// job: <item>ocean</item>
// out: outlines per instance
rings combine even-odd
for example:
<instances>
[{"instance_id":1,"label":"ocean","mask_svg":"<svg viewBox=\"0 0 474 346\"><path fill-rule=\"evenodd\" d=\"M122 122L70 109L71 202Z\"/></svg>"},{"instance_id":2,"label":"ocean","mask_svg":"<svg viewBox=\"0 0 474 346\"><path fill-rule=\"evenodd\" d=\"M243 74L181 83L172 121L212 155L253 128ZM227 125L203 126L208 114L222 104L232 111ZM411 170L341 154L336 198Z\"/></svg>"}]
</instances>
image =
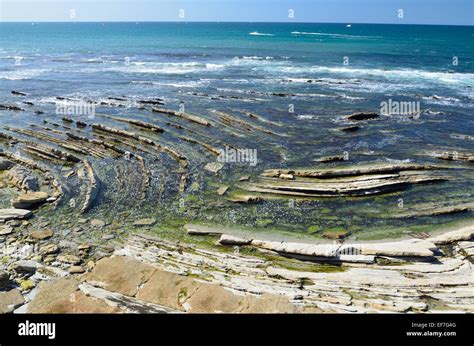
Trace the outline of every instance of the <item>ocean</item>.
<instances>
[{"instance_id":1,"label":"ocean","mask_svg":"<svg viewBox=\"0 0 474 346\"><path fill-rule=\"evenodd\" d=\"M286 136L267 140L258 136L234 139L240 147L258 149L259 162L255 167L244 166L224 172L217 180L229 184L240 174L259 175L264 169L319 166L315 160L324 155L346 154L352 163L385 162L439 162L423 155L424 151L473 152L474 145L474 27L463 26L267 23L141 23L0 23L0 91L2 104L15 104L26 109L22 113L0 110L0 126L24 128L47 121L61 122L55 111L58 97L95 102L97 114L166 123L147 109L139 108L133 102L142 99L161 98L168 108L177 110L183 104L187 112L212 119L213 111L248 111L283 125L278 130ZM118 203L117 191L108 180L107 166L111 162L96 160L97 167L104 166L102 202L93 211L106 218L119 210L134 210L138 214L156 214L165 219L197 220L266 229L285 229L306 234L309 229L347 227L360 237L400 236L404 227L421 228L466 218L466 214L404 220L383 216L389 210L397 211L400 197L409 205L433 203L440 201L471 202L474 185L471 172L461 169L455 175L459 178L439 186L420 186L400 194L350 199L340 198L322 199L304 204L299 210L285 208L285 202L270 200L256 206L243 206L236 211L231 208L210 208L207 202L209 192L217 186L206 178L198 178L203 170L205 155L189 152L191 173L196 175L194 190L184 197L197 203L197 210L180 214L180 196L175 192L158 196L153 187L146 198L147 203L132 207L123 195ZM344 116L356 112L380 112L381 103L388 102L418 102L420 116L393 115L373 122L351 136L336 130L337 126L351 126ZM100 103L124 97L131 103L123 107L111 107ZM164 137L163 141L188 153L189 147L175 139ZM26 106L12 90L24 92L33 106ZM230 138L213 128L211 137L226 141ZM158 163L152 163L161 174L167 174ZM96 116L91 122L110 121ZM66 205L64 213L73 213ZM174 208L162 208L172 203Z\"/></svg>"}]
</instances>

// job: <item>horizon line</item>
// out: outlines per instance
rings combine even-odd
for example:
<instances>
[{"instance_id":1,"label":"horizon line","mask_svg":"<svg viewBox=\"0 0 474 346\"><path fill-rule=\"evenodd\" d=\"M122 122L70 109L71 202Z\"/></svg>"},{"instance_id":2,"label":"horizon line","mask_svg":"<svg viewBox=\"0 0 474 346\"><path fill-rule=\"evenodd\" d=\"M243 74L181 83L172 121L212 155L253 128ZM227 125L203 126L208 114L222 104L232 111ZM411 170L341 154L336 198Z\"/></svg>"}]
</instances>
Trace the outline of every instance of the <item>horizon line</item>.
<instances>
[{"instance_id":1,"label":"horizon line","mask_svg":"<svg viewBox=\"0 0 474 346\"><path fill-rule=\"evenodd\" d=\"M284 21L220 21L198 20L191 20L187 21L181 20L169 21L171 20L155 21L146 21L126 20L112 21L114 20L99 21L77 20L73 21L69 20L65 21L51 21L45 20L35 21L13 20L0 20L0 23L48 23L52 24L57 23L57 24L72 23L72 24L79 23L156 23L178 23L182 24L195 23L212 23L217 24L224 23L247 24L326 24L357 25L397 25L404 26L408 25L431 26L461 26L470 27L474 26L474 23L470 24L455 24L411 23L397 23L365 22L322 22Z\"/></svg>"}]
</instances>

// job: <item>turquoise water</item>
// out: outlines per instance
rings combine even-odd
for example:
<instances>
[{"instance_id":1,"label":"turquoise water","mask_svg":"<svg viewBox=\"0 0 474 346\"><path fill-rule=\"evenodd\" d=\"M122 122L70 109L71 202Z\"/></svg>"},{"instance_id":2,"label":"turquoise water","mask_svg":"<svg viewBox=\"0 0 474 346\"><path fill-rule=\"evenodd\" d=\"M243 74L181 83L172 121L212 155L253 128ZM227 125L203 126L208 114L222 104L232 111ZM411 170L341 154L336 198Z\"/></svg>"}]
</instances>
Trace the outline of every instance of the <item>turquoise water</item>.
<instances>
[{"instance_id":1,"label":"turquoise water","mask_svg":"<svg viewBox=\"0 0 474 346\"><path fill-rule=\"evenodd\" d=\"M10 91L19 90L28 94L27 99L45 114L38 116L30 108L20 114L0 110L0 125L26 126L43 120L54 121L54 97L61 96L101 102L109 97L126 97L132 100L158 97L165 100L167 108L176 109L181 101L189 112L209 117L213 109L229 111L247 110L283 124L289 136L268 141L234 139L241 147L258 148L260 161L257 167L238 168L236 174L259 174L263 169L279 167L306 167L315 165L313 160L323 155L350 153L351 163L398 160L425 162L430 160L419 155L421 151L431 149L473 151L474 141L456 135L474 136L474 27L398 25L292 24L241 23L0 23L0 103L23 105ZM376 214L397 205L398 195L382 200L369 199L348 204L346 200L325 200L316 205L306 205L297 212L272 203L240 209L235 216L226 211L220 220L210 211L202 210L197 217L253 225L259 217L276 225L295 227L300 223L304 229L322 214L329 214L322 226L383 225ZM375 122L357 134L348 136L333 129L346 124L340 116L358 111L380 111L380 102L389 100L420 102L423 113L418 121L396 116ZM464 175L463 179L437 188L426 186L407 192L405 196L413 201L432 202L440 195L465 202L472 201L473 182ZM95 112L151 121L151 115L134 107L118 109L98 106ZM202 170L203 162L198 155L192 163L197 175ZM347 216L362 207L368 209L355 220ZM213 188L205 178L202 182L204 196ZM231 183L236 177L224 173L221 182ZM393 221L392 226L404 227L404 221ZM188 148L165 137L184 151ZM149 196L150 201L155 202L157 197ZM153 204L145 209L152 212ZM288 112L290 104L295 112ZM105 193L104 201L111 197Z\"/></svg>"}]
</instances>

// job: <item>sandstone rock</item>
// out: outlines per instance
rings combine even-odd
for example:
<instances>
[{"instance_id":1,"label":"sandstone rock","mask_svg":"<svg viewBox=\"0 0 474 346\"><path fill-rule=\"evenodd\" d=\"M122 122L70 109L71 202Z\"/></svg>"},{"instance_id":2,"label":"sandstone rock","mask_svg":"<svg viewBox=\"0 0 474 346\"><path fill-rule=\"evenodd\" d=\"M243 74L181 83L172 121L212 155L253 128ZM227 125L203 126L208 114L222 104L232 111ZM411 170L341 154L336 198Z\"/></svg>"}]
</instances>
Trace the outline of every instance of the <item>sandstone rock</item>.
<instances>
[{"instance_id":1,"label":"sandstone rock","mask_svg":"<svg viewBox=\"0 0 474 346\"><path fill-rule=\"evenodd\" d=\"M83 267L79 266L73 266L68 269L69 273L74 274L80 274L85 272L85 269Z\"/></svg>"},{"instance_id":2,"label":"sandstone rock","mask_svg":"<svg viewBox=\"0 0 474 346\"><path fill-rule=\"evenodd\" d=\"M113 306L117 307L125 313L139 313L143 314L177 312L176 310L163 306L120 294L121 293L111 292L91 285L86 283L83 283L78 286L80 290L89 297L98 300L102 300Z\"/></svg>"},{"instance_id":3,"label":"sandstone rock","mask_svg":"<svg viewBox=\"0 0 474 346\"><path fill-rule=\"evenodd\" d=\"M42 204L47 200L49 196L46 192L39 191L37 192L30 192L19 196L13 200L12 201L12 205L14 208L23 209L30 209L38 206Z\"/></svg>"},{"instance_id":4,"label":"sandstone rock","mask_svg":"<svg viewBox=\"0 0 474 346\"><path fill-rule=\"evenodd\" d=\"M39 191L39 182L37 177L29 170L19 165L16 165L8 171L7 176L11 184L15 185L21 189L26 192L33 191Z\"/></svg>"},{"instance_id":5,"label":"sandstone rock","mask_svg":"<svg viewBox=\"0 0 474 346\"><path fill-rule=\"evenodd\" d=\"M219 162L214 162L206 164L204 168L208 171L213 173L215 174L219 172L224 166L224 164Z\"/></svg>"},{"instance_id":6,"label":"sandstone rock","mask_svg":"<svg viewBox=\"0 0 474 346\"><path fill-rule=\"evenodd\" d=\"M1 227L0 228L0 236L2 236L9 235L13 233L13 228L9 226L5 225Z\"/></svg>"},{"instance_id":7,"label":"sandstone rock","mask_svg":"<svg viewBox=\"0 0 474 346\"><path fill-rule=\"evenodd\" d=\"M22 295L18 289L13 289L6 292L0 292L0 313L10 313L14 311L17 307L21 306L24 302L25 301Z\"/></svg>"},{"instance_id":8,"label":"sandstone rock","mask_svg":"<svg viewBox=\"0 0 474 346\"><path fill-rule=\"evenodd\" d=\"M34 273L40 266L38 262L31 260L20 260L15 262L14 262L12 266L15 271L19 272Z\"/></svg>"},{"instance_id":9,"label":"sandstone rock","mask_svg":"<svg viewBox=\"0 0 474 346\"><path fill-rule=\"evenodd\" d=\"M280 174L279 177L280 179L289 180L294 180L294 176L291 174Z\"/></svg>"},{"instance_id":10,"label":"sandstone rock","mask_svg":"<svg viewBox=\"0 0 474 346\"><path fill-rule=\"evenodd\" d=\"M88 297L82 292L78 290L79 281L71 276L66 278L59 278L49 282L45 281L40 283L38 293L28 305L28 312L31 313L114 313L121 312L119 308L111 306L101 300L98 300Z\"/></svg>"},{"instance_id":11,"label":"sandstone rock","mask_svg":"<svg viewBox=\"0 0 474 346\"><path fill-rule=\"evenodd\" d=\"M221 196L225 194L229 188L229 186L223 186L219 188L218 187L217 194Z\"/></svg>"},{"instance_id":12,"label":"sandstone rock","mask_svg":"<svg viewBox=\"0 0 474 346\"><path fill-rule=\"evenodd\" d=\"M55 244L49 244L40 248L40 252L41 252L47 255L54 254L55 254L59 251L59 247Z\"/></svg>"},{"instance_id":13,"label":"sandstone rock","mask_svg":"<svg viewBox=\"0 0 474 346\"><path fill-rule=\"evenodd\" d=\"M63 255L59 255L57 258L57 260L61 262L75 265L81 263L81 258L77 256L69 254L65 254Z\"/></svg>"},{"instance_id":14,"label":"sandstone rock","mask_svg":"<svg viewBox=\"0 0 474 346\"><path fill-rule=\"evenodd\" d=\"M106 223L104 221L96 219L94 219L90 221L91 226L99 228L101 228L105 227Z\"/></svg>"},{"instance_id":15,"label":"sandstone rock","mask_svg":"<svg viewBox=\"0 0 474 346\"><path fill-rule=\"evenodd\" d=\"M92 271L86 275L86 281L90 282L92 281L101 283L101 287L102 287L108 290L130 296L135 296L138 290L139 286L148 281L152 275L155 269L151 266L131 259L120 256L112 256L114 257L104 258L98 261Z\"/></svg>"},{"instance_id":16,"label":"sandstone rock","mask_svg":"<svg viewBox=\"0 0 474 346\"><path fill-rule=\"evenodd\" d=\"M189 297L189 296L193 294L201 284L192 279L191 278L157 269L143 287L138 291L137 298L143 300L157 304L163 305L177 310L184 311L186 310L184 304ZM134 265L133 261L130 265Z\"/></svg>"},{"instance_id":17,"label":"sandstone rock","mask_svg":"<svg viewBox=\"0 0 474 346\"><path fill-rule=\"evenodd\" d=\"M81 251L86 251L90 250L91 246L92 245L86 244L81 244L76 248Z\"/></svg>"},{"instance_id":18,"label":"sandstone rock","mask_svg":"<svg viewBox=\"0 0 474 346\"><path fill-rule=\"evenodd\" d=\"M30 237L36 240L44 240L49 238L53 236L53 232L50 230L36 230L38 231L33 231L30 233Z\"/></svg>"},{"instance_id":19,"label":"sandstone rock","mask_svg":"<svg viewBox=\"0 0 474 346\"><path fill-rule=\"evenodd\" d=\"M0 209L0 221L5 221L19 219L24 219L30 217L32 214L30 210L20 209Z\"/></svg>"},{"instance_id":20,"label":"sandstone rock","mask_svg":"<svg viewBox=\"0 0 474 346\"><path fill-rule=\"evenodd\" d=\"M135 226L154 226L152 225L156 224L157 220L153 218L145 218L143 219L137 220L132 224Z\"/></svg>"},{"instance_id":21,"label":"sandstone rock","mask_svg":"<svg viewBox=\"0 0 474 346\"><path fill-rule=\"evenodd\" d=\"M429 257L434 256L434 252L437 248L433 243L425 240L417 239L398 241L393 242L381 243L359 244L344 245L338 250L342 252L356 252L365 255L390 256L397 257Z\"/></svg>"},{"instance_id":22,"label":"sandstone rock","mask_svg":"<svg viewBox=\"0 0 474 346\"><path fill-rule=\"evenodd\" d=\"M219 243L225 245L248 245L251 243L252 239L246 239L233 236L225 234L223 234L219 240Z\"/></svg>"},{"instance_id":23,"label":"sandstone rock","mask_svg":"<svg viewBox=\"0 0 474 346\"><path fill-rule=\"evenodd\" d=\"M449 232L432 238L427 239L429 240L436 244L446 244L458 241L465 241L470 240L474 238L474 225L470 225L462 228L458 230Z\"/></svg>"}]
</instances>

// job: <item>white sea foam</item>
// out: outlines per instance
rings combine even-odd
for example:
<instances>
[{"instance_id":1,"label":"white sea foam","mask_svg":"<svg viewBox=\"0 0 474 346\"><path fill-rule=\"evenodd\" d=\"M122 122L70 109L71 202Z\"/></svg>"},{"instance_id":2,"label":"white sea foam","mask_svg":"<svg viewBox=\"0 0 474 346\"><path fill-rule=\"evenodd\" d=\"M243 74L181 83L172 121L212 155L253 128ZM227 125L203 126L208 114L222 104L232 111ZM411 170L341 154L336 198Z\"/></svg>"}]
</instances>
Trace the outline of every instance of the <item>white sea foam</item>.
<instances>
[{"instance_id":1,"label":"white sea foam","mask_svg":"<svg viewBox=\"0 0 474 346\"><path fill-rule=\"evenodd\" d=\"M111 67L105 70L125 73L142 74L151 74L174 75L203 72L207 72L220 71L224 69L226 65L212 63L190 62L182 62L178 63L166 62L131 62L130 65L116 66Z\"/></svg>"},{"instance_id":2,"label":"white sea foam","mask_svg":"<svg viewBox=\"0 0 474 346\"><path fill-rule=\"evenodd\" d=\"M0 79L7 80L22 80L31 79L40 75L46 71L43 69L17 69L19 70L4 71L0 71Z\"/></svg>"},{"instance_id":3,"label":"white sea foam","mask_svg":"<svg viewBox=\"0 0 474 346\"><path fill-rule=\"evenodd\" d=\"M290 34L297 35L304 35L321 36L325 36L343 38L348 38L367 39L365 38L372 39L377 39L384 38L381 36L364 36L354 35L340 34L330 33L310 32L304 32L294 31Z\"/></svg>"},{"instance_id":4,"label":"white sea foam","mask_svg":"<svg viewBox=\"0 0 474 346\"><path fill-rule=\"evenodd\" d=\"M343 67L335 67L313 66L310 67L286 66L278 68L280 72L289 73L300 74L304 73L309 74L327 73L345 75L353 77L368 77L373 76L380 77L384 77L391 80L430 80L434 82L439 82L451 84L459 84L474 85L474 73L455 73L428 71L409 69L386 70L378 69L357 68Z\"/></svg>"},{"instance_id":5,"label":"white sea foam","mask_svg":"<svg viewBox=\"0 0 474 346\"><path fill-rule=\"evenodd\" d=\"M274 34L268 33L250 32L252 33L249 33L249 35L256 36L274 36Z\"/></svg>"}]
</instances>

